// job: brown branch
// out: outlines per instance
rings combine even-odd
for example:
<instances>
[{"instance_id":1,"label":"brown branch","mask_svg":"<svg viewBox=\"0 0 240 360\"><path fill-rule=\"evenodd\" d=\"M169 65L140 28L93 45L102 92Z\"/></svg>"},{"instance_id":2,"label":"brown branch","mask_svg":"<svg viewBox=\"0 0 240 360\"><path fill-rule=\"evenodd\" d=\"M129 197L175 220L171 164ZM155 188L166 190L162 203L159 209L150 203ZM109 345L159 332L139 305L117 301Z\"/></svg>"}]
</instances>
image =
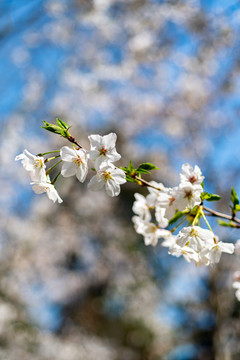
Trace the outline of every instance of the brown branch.
<instances>
[{"instance_id":1,"label":"brown branch","mask_svg":"<svg viewBox=\"0 0 240 360\"><path fill-rule=\"evenodd\" d=\"M231 215L228 215L211 209L204 206L203 205L203 209L208 212L210 213L205 215L211 216L218 217L230 220L235 223L240 224L240 219L236 218L235 216L234 220Z\"/></svg>"},{"instance_id":2,"label":"brown branch","mask_svg":"<svg viewBox=\"0 0 240 360\"><path fill-rule=\"evenodd\" d=\"M134 179L142 183L141 185L143 186L147 186L159 191L163 190L160 188L158 188L153 185L147 181L135 175L134 174Z\"/></svg>"},{"instance_id":3,"label":"brown branch","mask_svg":"<svg viewBox=\"0 0 240 360\"><path fill-rule=\"evenodd\" d=\"M79 147L79 149L83 147L81 145L77 143L76 139L70 135L67 139L72 143L73 143Z\"/></svg>"}]
</instances>

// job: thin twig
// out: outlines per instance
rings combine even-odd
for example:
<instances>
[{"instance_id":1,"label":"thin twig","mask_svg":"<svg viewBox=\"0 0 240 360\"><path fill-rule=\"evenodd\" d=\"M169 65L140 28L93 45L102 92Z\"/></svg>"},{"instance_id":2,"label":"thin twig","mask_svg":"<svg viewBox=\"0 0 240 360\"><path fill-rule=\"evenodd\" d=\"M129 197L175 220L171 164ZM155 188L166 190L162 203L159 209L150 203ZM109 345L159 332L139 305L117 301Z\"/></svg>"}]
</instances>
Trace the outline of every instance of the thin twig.
<instances>
[{"instance_id":1,"label":"thin twig","mask_svg":"<svg viewBox=\"0 0 240 360\"><path fill-rule=\"evenodd\" d=\"M203 205L203 210L207 211L208 212L210 213L205 215L218 217L230 220L239 224L240 224L240 219L239 219L235 217L234 220L233 220L231 215L228 215L211 209L204 206Z\"/></svg>"},{"instance_id":2,"label":"thin twig","mask_svg":"<svg viewBox=\"0 0 240 360\"><path fill-rule=\"evenodd\" d=\"M147 181L135 175L134 178L135 179L143 184L141 185L143 186L147 186L159 191L163 190L160 188L158 188Z\"/></svg>"},{"instance_id":3,"label":"thin twig","mask_svg":"<svg viewBox=\"0 0 240 360\"><path fill-rule=\"evenodd\" d=\"M70 135L67 139L72 143L73 143L79 147L80 148L81 148L83 147L79 144L77 142L75 138L71 136Z\"/></svg>"}]
</instances>

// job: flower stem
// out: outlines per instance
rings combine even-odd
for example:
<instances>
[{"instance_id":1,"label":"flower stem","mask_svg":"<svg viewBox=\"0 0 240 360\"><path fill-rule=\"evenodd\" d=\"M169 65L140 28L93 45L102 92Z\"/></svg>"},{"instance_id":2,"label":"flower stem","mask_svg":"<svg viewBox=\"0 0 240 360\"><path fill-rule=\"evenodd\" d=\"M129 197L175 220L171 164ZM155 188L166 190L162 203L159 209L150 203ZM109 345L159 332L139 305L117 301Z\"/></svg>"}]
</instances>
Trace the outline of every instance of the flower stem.
<instances>
[{"instance_id":1,"label":"flower stem","mask_svg":"<svg viewBox=\"0 0 240 360\"><path fill-rule=\"evenodd\" d=\"M57 158L61 156L60 155L56 155L58 156L51 157L44 160L44 163L48 162Z\"/></svg>"},{"instance_id":2,"label":"flower stem","mask_svg":"<svg viewBox=\"0 0 240 360\"><path fill-rule=\"evenodd\" d=\"M54 184L57 180L59 176L61 173L61 171L59 171L57 175L55 177L51 182L52 185L54 185Z\"/></svg>"},{"instance_id":3,"label":"flower stem","mask_svg":"<svg viewBox=\"0 0 240 360\"><path fill-rule=\"evenodd\" d=\"M56 166L62 162L62 160L59 161L51 167L46 171L46 175L48 175Z\"/></svg>"},{"instance_id":4,"label":"flower stem","mask_svg":"<svg viewBox=\"0 0 240 360\"><path fill-rule=\"evenodd\" d=\"M40 153L36 155L38 156L42 156L53 153L60 152L60 150L54 150L56 151L51 151L43 153Z\"/></svg>"},{"instance_id":5,"label":"flower stem","mask_svg":"<svg viewBox=\"0 0 240 360\"><path fill-rule=\"evenodd\" d=\"M192 223L192 226L196 226L194 225L196 224L199 217L201 213L201 207L199 207L196 215Z\"/></svg>"},{"instance_id":6,"label":"flower stem","mask_svg":"<svg viewBox=\"0 0 240 360\"><path fill-rule=\"evenodd\" d=\"M205 216L203 208L201 206L201 213L210 231L213 232L213 231L207 219L206 220L206 216Z\"/></svg>"},{"instance_id":7,"label":"flower stem","mask_svg":"<svg viewBox=\"0 0 240 360\"><path fill-rule=\"evenodd\" d=\"M178 227L183 224L186 219L186 215L181 222L172 229L170 231L171 233L175 232Z\"/></svg>"}]
</instances>

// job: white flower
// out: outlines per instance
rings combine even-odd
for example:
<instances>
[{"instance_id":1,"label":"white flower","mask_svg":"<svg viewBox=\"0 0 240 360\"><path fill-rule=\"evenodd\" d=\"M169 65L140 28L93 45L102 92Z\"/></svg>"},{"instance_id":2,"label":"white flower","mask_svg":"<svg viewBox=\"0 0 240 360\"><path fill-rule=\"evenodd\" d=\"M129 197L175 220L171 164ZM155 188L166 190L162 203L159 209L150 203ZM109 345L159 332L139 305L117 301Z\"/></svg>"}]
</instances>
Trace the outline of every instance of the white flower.
<instances>
[{"instance_id":1,"label":"white flower","mask_svg":"<svg viewBox=\"0 0 240 360\"><path fill-rule=\"evenodd\" d=\"M88 171L88 167L87 162L88 162L87 153L84 149L72 149L66 146L65 146L61 148L60 153L61 159L63 160L63 164L62 168L61 173L63 177L69 177L75 175L80 182L84 182Z\"/></svg>"},{"instance_id":2,"label":"white flower","mask_svg":"<svg viewBox=\"0 0 240 360\"><path fill-rule=\"evenodd\" d=\"M133 216L132 219L132 220L134 224L134 228L137 233L143 235L144 233L144 227L147 222L148 221L143 220L141 217L137 216Z\"/></svg>"},{"instance_id":3,"label":"white flower","mask_svg":"<svg viewBox=\"0 0 240 360\"><path fill-rule=\"evenodd\" d=\"M219 241L221 242L218 242L209 247L209 252L207 256L209 259L211 263L218 263L220 260L222 252L228 253L229 254L233 254L234 252L234 245L231 243L226 243Z\"/></svg>"},{"instance_id":4,"label":"white flower","mask_svg":"<svg viewBox=\"0 0 240 360\"><path fill-rule=\"evenodd\" d=\"M30 176L32 180L32 181L37 182L45 181L46 177L46 175L45 170L46 166L44 162L44 158L39 156L36 156L32 154L27 150L25 149L22 153L15 157L15 161L21 160L22 166L23 164L24 169L30 172Z\"/></svg>"},{"instance_id":5,"label":"white flower","mask_svg":"<svg viewBox=\"0 0 240 360\"><path fill-rule=\"evenodd\" d=\"M176 187L173 188L165 189L164 190L159 192L157 199L156 206L157 207L165 208L166 209L165 216L169 221L174 215L178 207L178 188Z\"/></svg>"},{"instance_id":6,"label":"white flower","mask_svg":"<svg viewBox=\"0 0 240 360\"><path fill-rule=\"evenodd\" d=\"M179 210L182 210L186 208L186 207L190 207L191 209L195 206L200 204L201 202L201 194L203 190L202 186L200 185L193 185L190 183L183 183L179 185L179 190L178 194L179 198L178 199L178 204Z\"/></svg>"},{"instance_id":7,"label":"white flower","mask_svg":"<svg viewBox=\"0 0 240 360\"><path fill-rule=\"evenodd\" d=\"M143 227L143 233L145 245L149 245L156 246L159 238L164 237L167 235L168 235L169 231L167 230L158 228L155 224L151 223L145 223Z\"/></svg>"},{"instance_id":8,"label":"white flower","mask_svg":"<svg viewBox=\"0 0 240 360\"><path fill-rule=\"evenodd\" d=\"M98 168L101 163L108 161L113 162L119 160L121 157L121 155L117 153L115 146L117 136L114 132L104 136L96 135L92 135L88 136L90 143L91 148L89 152L89 156L91 160L95 162L95 167Z\"/></svg>"},{"instance_id":9,"label":"white flower","mask_svg":"<svg viewBox=\"0 0 240 360\"><path fill-rule=\"evenodd\" d=\"M155 212L155 216L159 226L162 228L164 228L168 226L168 220L165 216L166 210L167 209L163 208L157 206Z\"/></svg>"},{"instance_id":10,"label":"white flower","mask_svg":"<svg viewBox=\"0 0 240 360\"><path fill-rule=\"evenodd\" d=\"M175 245L169 249L169 254L174 255L172 256L180 257L182 254L186 261L191 262L192 260L196 262L198 262L198 253L193 249L188 246L185 246L181 247L177 245Z\"/></svg>"},{"instance_id":11,"label":"white flower","mask_svg":"<svg viewBox=\"0 0 240 360\"><path fill-rule=\"evenodd\" d=\"M126 182L126 177L124 171L120 169L115 167L113 164L109 163L103 163L99 168L96 175L91 179L87 187L93 191L97 191L104 187L105 184L105 186L107 194L112 197L119 195L120 191L120 185Z\"/></svg>"},{"instance_id":12,"label":"white flower","mask_svg":"<svg viewBox=\"0 0 240 360\"><path fill-rule=\"evenodd\" d=\"M45 182L34 183L31 183L33 190L36 194L40 194L46 192L49 199L53 201L54 203L57 201L59 202L57 203L62 203L63 201L58 194L57 191L54 186L50 183L50 179L48 175Z\"/></svg>"},{"instance_id":13,"label":"white flower","mask_svg":"<svg viewBox=\"0 0 240 360\"><path fill-rule=\"evenodd\" d=\"M161 183L158 183L154 181L150 181L149 183L156 188L148 187L148 190L150 194L147 196L151 202L153 206L155 206L157 201L158 196L160 191L163 192L167 192L168 190L168 188L164 188L166 187Z\"/></svg>"},{"instance_id":14,"label":"white flower","mask_svg":"<svg viewBox=\"0 0 240 360\"><path fill-rule=\"evenodd\" d=\"M191 226L189 227L185 227L181 230L177 236L176 242L179 246L183 247L183 246L187 245L193 249L198 252L202 250L203 248L212 244L214 244L214 235L210 230L204 229L198 226Z\"/></svg>"},{"instance_id":15,"label":"white flower","mask_svg":"<svg viewBox=\"0 0 240 360\"><path fill-rule=\"evenodd\" d=\"M176 235L174 235L169 231L170 232L163 237L164 241L160 244L164 247L172 248L172 247L176 245Z\"/></svg>"},{"instance_id":16,"label":"white flower","mask_svg":"<svg viewBox=\"0 0 240 360\"><path fill-rule=\"evenodd\" d=\"M138 215L143 219L147 221L150 221L151 219L151 215L150 210L151 206L150 205L147 201L147 198L146 198L142 195L138 193L135 193L134 196L136 200L133 204L133 205L132 209L134 213Z\"/></svg>"},{"instance_id":17,"label":"white flower","mask_svg":"<svg viewBox=\"0 0 240 360\"><path fill-rule=\"evenodd\" d=\"M193 167L187 163L186 163L182 165L182 173L180 173L180 177L181 183L190 183L193 185L201 185L201 184L204 179L204 175L203 177L200 169L196 164L193 170Z\"/></svg>"},{"instance_id":18,"label":"white flower","mask_svg":"<svg viewBox=\"0 0 240 360\"><path fill-rule=\"evenodd\" d=\"M170 231L163 229L160 228L154 224L145 220L138 216L133 216L132 219L134 226L136 232L144 236L144 239L145 245L149 245L156 246L159 238L164 238L170 235Z\"/></svg>"}]
</instances>

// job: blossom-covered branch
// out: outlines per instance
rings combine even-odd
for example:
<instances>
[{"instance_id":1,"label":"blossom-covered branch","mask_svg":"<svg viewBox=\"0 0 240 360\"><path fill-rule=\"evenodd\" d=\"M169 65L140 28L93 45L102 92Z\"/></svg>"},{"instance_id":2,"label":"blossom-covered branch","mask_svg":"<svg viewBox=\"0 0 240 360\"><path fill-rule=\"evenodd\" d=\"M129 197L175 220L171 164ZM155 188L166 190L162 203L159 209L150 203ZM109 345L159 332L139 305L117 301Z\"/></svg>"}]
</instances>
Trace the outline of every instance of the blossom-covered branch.
<instances>
[{"instance_id":1,"label":"blossom-covered branch","mask_svg":"<svg viewBox=\"0 0 240 360\"><path fill-rule=\"evenodd\" d=\"M55 184L60 174L64 177L76 176L79 181L83 183L86 179L90 168L94 173L88 184L88 188L93 191L97 191L105 187L107 194L112 197L119 195L120 191L120 186L128 181L147 188L149 193L145 196L136 192L133 207L134 215L132 219L136 232L143 236L145 244L155 246L162 240L162 246L168 247L168 254L178 257L182 256L189 262L193 262L197 265L212 265L219 262L223 252L230 254L234 253L234 244L221 242L213 231L206 217L211 216L228 220L228 222L218 220L220 225L236 228L240 228L240 220L235 216L240 209L239 200L235 190L231 188L231 215L224 214L204 206L205 201L217 201L221 199L220 195L208 193L204 189L204 177L198 166L193 167L187 163L183 164L179 184L172 188L166 187L161 183L146 180L141 177L145 174L151 174L151 171L158 169L155 165L147 162L141 164L135 168L130 160L128 167L116 167L115 162L120 160L121 156L116 149L117 134L111 133L103 136L96 134L88 136L90 144L90 149L84 149L69 132L70 127L59 118L56 125L45 122L43 128L63 137L72 143L72 148L65 146L58 150L33 155L28 150L24 150L22 154L16 156L15 160L21 160L24 168L29 172L34 192L38 194L45 192L52 201L61 203L62 201L55 188ZM51 171L61 164L61 169L51 182L50 175ZM56 160L60 160L47 169L46 163ZM43 157L54 153L58 154L48 158ZM88 163L92 162L91 168Z\"/></svg>"}]
</instances>

